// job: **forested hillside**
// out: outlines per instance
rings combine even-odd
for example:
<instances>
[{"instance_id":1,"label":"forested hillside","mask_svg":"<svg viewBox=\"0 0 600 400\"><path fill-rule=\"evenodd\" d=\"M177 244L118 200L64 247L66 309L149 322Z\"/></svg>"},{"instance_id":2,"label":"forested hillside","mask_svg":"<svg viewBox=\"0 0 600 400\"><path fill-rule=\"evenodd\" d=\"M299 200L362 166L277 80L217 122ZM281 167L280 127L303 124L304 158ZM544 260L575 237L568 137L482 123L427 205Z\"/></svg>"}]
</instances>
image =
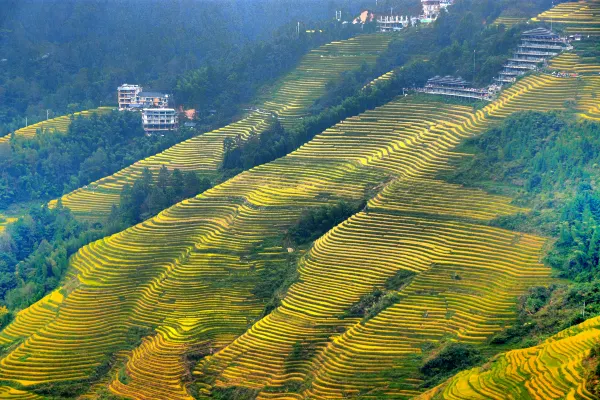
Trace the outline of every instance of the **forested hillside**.
<instances>
[{"instance_id":1,"label":"forested hillside","mask_svg":"<svg viewBox=\"0 0 600 400\"><path fill-rule=\"evenodd\" d=\"M190 94L184 79L180 89L182 103L201 97L203 102L194 105L224 110L236 104L236 96L245 96L261 84L292 67L309 47L337 38L335 29L327 29L324 35L304 35L303 41L286 40L296 34L296 21L302 21L303 27L330 26L327 21L335 15L335 5L311 0L281 2L268 0L207 2L182 1L168 2L120 1L7 1L0 12L0 50L2 67L0 71L0 134L22 127L27 115L30 124L46 117L46 110L50 110L52 116L116 103L116 87L124 82L139 83L149 88L173 91L182 75L188 71L199 69L207 77L201 94ZM251 46L260 37L261 42ZM304 12L308 6L312 13Z\"/></svg>"}]
</instances>

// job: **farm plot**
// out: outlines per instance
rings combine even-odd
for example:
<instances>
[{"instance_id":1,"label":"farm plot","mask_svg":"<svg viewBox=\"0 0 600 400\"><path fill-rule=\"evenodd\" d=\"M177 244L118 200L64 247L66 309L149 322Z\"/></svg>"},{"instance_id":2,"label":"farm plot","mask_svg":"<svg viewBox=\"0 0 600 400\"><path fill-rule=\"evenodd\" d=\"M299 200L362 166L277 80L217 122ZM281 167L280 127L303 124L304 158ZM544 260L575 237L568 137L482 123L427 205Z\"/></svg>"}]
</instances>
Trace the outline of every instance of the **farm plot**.
<instances>
[{"instance_id":1,"label":"farm plot","mask_svg":"<svg viewBox=\"0 0 600 400\"><path fill-rule=\"evenodd\" d=\"M550 23L563 25L566 33L571 34L578 34L596 36L600 35L600 0L583 0L576 2L567 2L561 3L554 7L540 14L531 21L541 21L546 23Z\"/></svg>"},{"instance_id":2,"label":"farm plot","mask_svg":"<svg viewBox=\"0 0 600 400\"><path fill-rule=\"evenodd\" d=\"M109 107L99 107L99 108L75 113L71 115L67 115L54 118L34 124L28 126L17 130L13 133L17 136L21 136L27 138L31 138L35 136L38 131L49 132L67 132L72 117L88 117L95 114L100 115L111 112L115 108ZM0 144L7 143L9 142L11 136L10 134L0 138Z\"/></svg>"},{"instance_id":3,"label":"farm plot","mask_svg":"<svg viewBox=\"0 0 600 400\"><path fill-rule=\"evenodd\" d=\"M214 172L222 160L224 139L239 136L246 138L253 134L260 134L275 116L281 119L283 124L293 124L317 98L323 94L328 81L338 76L341 72L359 68L363 62L370 64L374 63L378 55L386 49L391 36L374 34L360 36L344 41L330 43L310 52L303 59L297 68L286 76L276 85L276 89L265 98L260 106L239 121L180 143L158 154L137 162L131 166L82 188L76 190L62 197L62 203L80 217L93 219L108 215L113 204L118 204L120 192L125 184L130 183L140 176L146 167L157 172L163 165L172 170L176 169L202 172Z\"/></svg>"},{"instance_id":4,"label":"farm plot","mask_svg":"<svg viewBox=\"0 0 600 400\"><path fill-rule=\"evenodd\" d=\"M491 120L484 111L473 112L469 107L401 98L332 127L290 155L241 174L130 229L82 248L71 260L71 272L58 292L22 312L0 335L0 344L11 349L0 359L0 381L14 381L26 387L39 383L86 379L104 368L107 357L127 353L127 362L118 366L128 378L122 381L117 372L107 385L116 394L134 398L157 398L157 387L165 387L166 398L188 399L189 366L185 357L191 353L205 356L194 372L204 394L210 394L215 387L242 386L264 389L261 398L282 394L291 383L314 397L369 389L351 359L355 356L382 367L367 373L384 373L392 358L405 358L419 350L421 323L429 328L421 333L434 341L447 334L466 342L480 342L512 318L511 303L531 279L543 280L547 273L536 260L542 239L485 226L488 219L518 211L506 199L436 181L432 177L458 155L450 151L462 138L475 135L503 116L501 108L528 109L520 97L535 92L537 75L520 80L521 87L492 109L498 115ZM289 262L289 250L281 244L281 237L306 209L345 200L358 200L370 193L379 193L364 210L325 235L300 259L300 278L276 310L260 320L264 304L252 293L262 270ZM397 289L402 300L363 324L357 317L340 318L350 306L402 269L416 274L408 286ZM386 393L393 396L414 393L416 382L406 378ZM289 358L296 342L311 344L308 360ZM404 339L382 346L401 334ZM495 292L484 289L495 282Z\"/></svg>"},{"instance_id":5,"label":"farm plot","mask_svg":"<svg viewBox=\"0 0 600 400\"><path fill-rule=\"evenodd\" d=\"M464 371L451 378L446 382L419 397L418 400L451 399L503 399L507 398L532 399L564 399L591 400L597 398L586 389L587 370L584 365L584 361L588 356L592 348L600 343L600 317L596 317L559 333L538 346L509 352L498 356L487 366Z\"/></svg>"}]
</instances>

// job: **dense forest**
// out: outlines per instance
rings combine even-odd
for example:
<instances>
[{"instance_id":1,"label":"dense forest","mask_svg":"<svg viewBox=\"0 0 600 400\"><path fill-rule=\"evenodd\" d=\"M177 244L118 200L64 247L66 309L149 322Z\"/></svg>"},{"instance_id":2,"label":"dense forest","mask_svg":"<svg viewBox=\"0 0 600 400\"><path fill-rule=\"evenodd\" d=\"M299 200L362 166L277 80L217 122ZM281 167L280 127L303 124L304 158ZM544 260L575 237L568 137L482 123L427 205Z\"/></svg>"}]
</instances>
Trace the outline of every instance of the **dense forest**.
<instances>
[{"instance_id":1,"label":"dense forest","mask_svg":"<svg viewBox=\"0 0 600 400\"><path fill-rule=\"evenodd\" d=\"M348 37L359 32L373 31L376 27L372 23L361 30L357 26L337 24L333 19L336 10L343 10L343 20L352 20L362 8L385 14L393 9L404 15L417 15L421 9L419 0L387 0L378 2L354 0L332 0L324 3L314 0L288 1L263 0L255 1L231 0L219 2L180 0L175 2L135 1L136 7L121 2L94 0L85 2L54 0L45 2L8 0L0 11L0 64L0 105L0 135L25 125L25 116L33 123L44 118L47 110L53 116L115 103L115 87L124 82L141 83L144 87L175 92L177 102L198 108L205 117L209 109L231 116L241 101L249 101L260 87L293 66L306 50L329 41ZM461 28L462 34L447 36L436 35L437 39L456 40L458 46L464 45L461 35L469 35L469 29L491 22L500 13L530 15L550 5L550 0L523 2L514 0L492 1L459 0L455 6L455 16L466 10L472 11L475 18L467 18ZM466 48L455 48L445 54L453 59L473 59ZM478 58L491 73L500 60L486 58L486 54L477 54ZM304 34L306 28L324 30L319 34ZM300 39L296 34L296 21L302 21ZM455 24L459 22L452 17L445 24ZM464 68L463 76L468 77L469 68ZM446 67L453 68L454 61Z\"/></svg>"},{"instance_id":2,"label":"dense forest","mask_svg":"<svg viewBox=\"0 0 600 400\"><path fill-rule=\"evenodd\" d=\"M271 0L248 1L232 0L216 2L180 0L173 2L147 1L124 2L96 0L82 2L71 0L34 1L8 0L0 11L0 105L0 135L25 125L26 115L31 123L45 118L47 110L54 115L116 103L115 87L125 82L142 84L146 88L175 91L182 103L191 102L192 106L215 108L226 113L239 94L247 100L257 87L293 65L307 49L350 33L350 29L342 29L323 21L332 20L338 6L348 10L358 7L356 3L345 1L324 3L313 0L282 2ZM301 41L288 39L296 34L296 21L302 21L303 27L326 23L329 29L322 35L302 35ZM201 82L203 86L196 92Z\"/></svg>"},{"instance_id":3,"label":"dense forest","mask_svg":"<svg viewBox=\"0 0 600 400\"><path fill-rule=\"evenodd\" d=\"M168 135L155 135L147 136L142 128L140 114L116 111L103 116L79 117L74 118L66 133L48 132L39 132L32 140L14 136L8 145L0 145L0 210L18 202L25 202L33 200L49 200L113 173L139 160L159 152L192 136L193 131L182 128Z\"/></svg>"}]
</instances>

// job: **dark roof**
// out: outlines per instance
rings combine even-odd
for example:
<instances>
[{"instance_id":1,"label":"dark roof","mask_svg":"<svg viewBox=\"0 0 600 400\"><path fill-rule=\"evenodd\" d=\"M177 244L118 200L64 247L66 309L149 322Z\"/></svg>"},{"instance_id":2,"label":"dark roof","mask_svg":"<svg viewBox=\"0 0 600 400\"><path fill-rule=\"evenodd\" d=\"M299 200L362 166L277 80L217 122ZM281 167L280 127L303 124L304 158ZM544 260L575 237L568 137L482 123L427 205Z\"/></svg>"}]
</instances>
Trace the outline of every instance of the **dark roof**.
<instances>
[{"instance_id":1,"label":"dark roof","mask_svg":"<svg viewBox=\"0 0 600 400\"><path fill-rule=\"evenodd\" d=\"M539 27L534 29L526 31L522 33L522 36L527 36L546 37L550 37L555 38L559 36L550 30L545 28L543 28Z\"/></svg>"},{"instance_id":2,"label":"dark roof","mask_svg":"<svg viewBox=\"0 0 600 400\"><path fill-rule=\"evenodd\" d=\"M435 85L458 86L468 86L468 82L463 79L460 77L445 76L445 77L436 76L432 78L430 78L427 82L427 84Z\"/></svg>"},{"instance_id":3,"label":"dark roof","mask_svg":"<svg viewBox=\"0 0 600 400\"><path fill-rule=\"evenodd\" d=\"M161 92L143 91L138 94L139 97L164 97L168 94Z\"/></svg>"}]
</instances>

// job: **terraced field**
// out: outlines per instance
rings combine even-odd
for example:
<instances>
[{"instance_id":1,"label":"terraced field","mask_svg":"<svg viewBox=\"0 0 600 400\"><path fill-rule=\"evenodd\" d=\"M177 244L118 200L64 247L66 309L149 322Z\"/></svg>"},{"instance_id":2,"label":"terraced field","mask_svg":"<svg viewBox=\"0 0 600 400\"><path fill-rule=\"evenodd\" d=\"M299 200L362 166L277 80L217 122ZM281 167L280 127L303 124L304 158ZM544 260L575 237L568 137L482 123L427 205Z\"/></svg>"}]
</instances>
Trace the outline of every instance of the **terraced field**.
<instances>
[{"instance_id":1,"label":"terraced field","mask_svg":"<svg viewBox=\"0 0 600 400\"><path fill-rule=\"evenodd\" d=\"M254 133L259 133L268 125L273 113L279 117L284 125L294 123L314 101L324 93L326 83L343 71L359 68L363 62L370 64L374 63L378 55L386 49L392 36L375 34L363 35L344 41L331 43L312 51L304 57L299 66L276 85L276 89L265 99L258 109L239 121L222 128L201 135L176 145L159 154L140 161L116 173L66 195L62 198L63 204L80 217L93 218L108 215L112 205L118 203L122 187L139 177L145 168L159 170L163 165L170 169L201 171L215 171L223 158L223 142L225 138L238 136L247 137Z\"/></svg>"},{"instance_id":2,"label":"terraced field","mask_svg":"<svg viewBox=\"0 0 600 400\"><path fill-rule=\"evenodd\" d=\"M246 172L139 225L80 249L71 261L71 271L62 288L21 313L0 335L0 345L10 348L0 361L0 382L14 381L28 387L37 383L86 379L113 357L113 367L101 382L116 394L137 399L156 398L191 399L187 386L193 375L206 395L229 385L261 389L260 398L330 398L346 393L363 393L381 386L384 395L399 398L417 394L416 360L424 340L434 341L447 337L477 343L512 321L514 298L535 280L538 285L549 275L537 260L543 239L489 227L488 219L518 211L507 199L437 181L433 177L458 155L451 149L464 138L479 133L508 114L521 109L560 108L566 96L576 97L575 109L588 107L588 87L573 86L570 80L533 75L520 80L496 102L475 113L468 107L402 98L336 125L288 156ZM341 200L360 199L367 193L378 193L361 212L323 236L306 254L299 254L299 281L292 286L279 308L261 320L263 303L252 294L262 269L289 262L298 251L281 246L281 236L306 209ZM411 283L397 292L401 300L364 324L357 318L341 318L348 308L401 269L416 273ZM312 355L305 360L289 359L295 343L310 343ZM391 382L388 374L402 365L407 374ZM205 356L196 368L187 360L190 354ZM139 347L131 336L137 326L144 337Z\"/></svg>"},{"instance_id":3,"label":"terraced field","mask_svg":"<svg viewBox=\"0 0 600 400\"><path fill-rule=\"evenodd\" d=\"M22 128L14 132L16 136L22 136L28 138L34 137L37 131L47 131L54 132L52 131L67 132L71 119L71 115L65 115L27 126L29 127ZM94 114L99 114L99 115L111 112L115 108L111 107L98 107L100 108L73 113L74 118L80 116L87 117ZM11 135L10 134L0 138L0 144L7 143L10 139Z\"/></svg>"},{"instance_id":4,"label":"terraced field","mask_svg":"<svg viewBox=\"0 0 600 400\"><path fill-rule=\"evenodd\" d=\"M259 398L268 398L279 391L281 396L291 387L299 388L298 398L339 398L368 393L377 388L383 389L373 397L403 398L418 394L419 379L414 375L419 366L414 357L419 355L424 344L450 337L469 342L479 343L507 323L513 314L514 298L528 286L546 279L549 272L537 262L542 239L482 226L476 219L516 212L505 200L429 179L416 179L396 182L369 204L368 211L357 214L319 240L302 261L300 283L293 286L281 307L261 321L235 342L203 363L197 371L198 375L218 376L217 386L239 385L264 389ZM364 324L358 318L340 319L344 312L363 295L380 286L400 269L417 273L411 284L399 292L400 301ZM309 343L317 349L311 361L290 360L289 355L296 343ZM391 386L388 373L401 369L405 378ZM456 203L462 206L446 213ZM461 221L466 217L475 219L469 223Z\"/></svg>"},{"instance_id":5,"label":"terraced field","mask_svg":"<svg viewBox=\"0 0 600 400\"><path fill-rule=\"evenodd\" d=\"M363 89L366 89L367 87L371 87L381 82L389 81L390 80L394 77L395 72L396 71L392 70L380 76L373 80L363 87Z\"/></svg>"},{"instance_id":6,"label":"terraced field","mask_svg":"<svg viewBox=\"0 0 600 400\"><path fill-rule=\"evenodd\" d=\"M600 87L600 76L584 76L580 78L558 78L551 75L532 75L519 81L514 85L503 91L498 100L488 106L482 111L492 119L502 119L511 114L523 109L541 111L570 109L578 112L581 117L595 119L599 116L598 106L599 102L595 95Z\"/></svg>"},{"instance_id":7,"label":"terraced field","mask_svg":"<svg viewBox=\"0 0 600 400\"><path fill-rule=\"evenodd\" d=\"M528 19L525 17L511 17L499 16L493 23L493 25L504 25L507 29L519 23L525 22Z\"/></svg>"},{"instance_id":8,"label":"terraced field","mask_svg":"<svg viewBox=\"0 0 600 400\"><path fill-rule=\"evenodd\" d=\"M564 26L565 33L570 34L578 34L594 36L600 35L600 0L584 0L576 2L564 2L559 4L551 9L544 12L531 20L534 21L539 21L556 24Z\"/></svg>"},{"instance_id":9,"label":"terraced field","mask_svg":"<svg viewBox=\"0 0 600 400\"><path fill-rule=\"evenodd\" d=\"M587 370L583 363L592 348L600 343L600 317L596 317L576 326L561 332L535 347L512 351L498 356L488 365L462 372L438 387L420 396L418 400L451 399L504 399L508 398L523 399L582 399L590 400L598 398L586 389Z\"/></svg>"},{"instance_id":10,"label":"terraced field","mask_svg":"<svg viewBox=\"0 0 600 400\"><path fill-rule=\"evenodd\" d=\"M383 34L375 35L362 35L350 40L329 43L309 53L295 70L283 79L283 82L275 86L280 86L274 93L270 94L264 99L260 108L277 114L283 124L292 123L297 118L305 115L307 108L311 106L314 101L324 93L325 84L330 80L343 72L358 68L364 62L371 64L375 63L377 56L386 49L392 36Z\"/></svg>"},{"instance_id":11,"label":"terraced field","mask_svg":"<svg viewBox=\"0 0 600 400\"><path fill-rule=\"evenodd\" d=\"M572 52L565 52L551 60L548 67L551 69L584 75L598 75L600 72L600 65L593 57L581 57L577 54Z\"/></svg>"}]
</instances>

